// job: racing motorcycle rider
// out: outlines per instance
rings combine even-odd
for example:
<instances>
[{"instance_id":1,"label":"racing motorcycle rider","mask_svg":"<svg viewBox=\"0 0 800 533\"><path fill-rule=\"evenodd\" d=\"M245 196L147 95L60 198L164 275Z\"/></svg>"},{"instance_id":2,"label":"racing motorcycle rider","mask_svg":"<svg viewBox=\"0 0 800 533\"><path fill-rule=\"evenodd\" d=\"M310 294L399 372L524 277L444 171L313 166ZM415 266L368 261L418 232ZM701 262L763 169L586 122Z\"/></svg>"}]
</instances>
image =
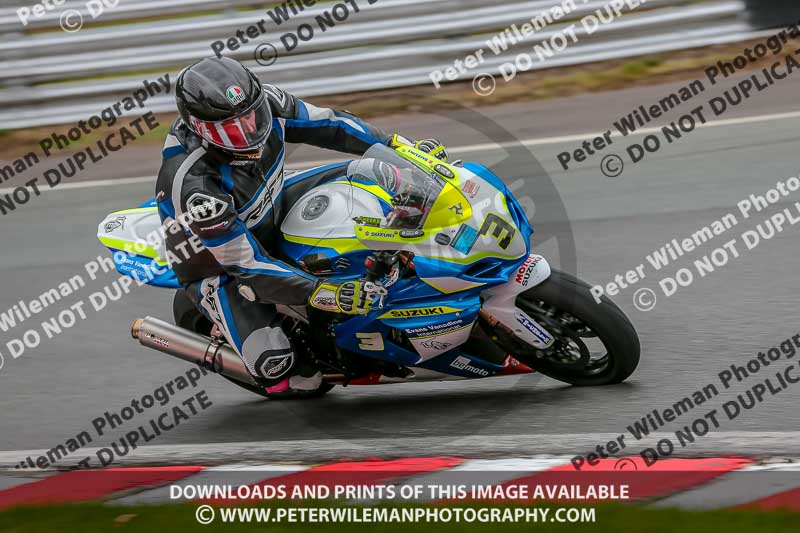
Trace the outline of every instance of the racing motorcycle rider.
<instances>
[{"instance_id":1,"label":"racing motorcycle rider","mask_svg":"<svg viewBox=\"0 0 800 533\"><path fill-rule=\"evenodd\" d=\"M252 376L271 395L291 395L298 391L314 391L321 385L321 372L294 351L290 340L282 329L275 305L311 305L327 311L361 315L369 310L374 294L360 282L338 283L320 279L276 258L281 222L289 207L314 185L345 175L349 161L295 173L284 173L285 142L300 143L361 155L373 144L415 144L397 135L391 136L345 112L315 106L271 85L262 85L257 76L236 60L222 57L203 59L180 72L175 88L179 117L171 127L163 148L163 160L155 189L159 213L165 226L167 246L174 271L193 303L206 315L238 352ZM437 140L429 139L414 145L446 162L447 152Z\"/></svg>"}]
</instances>

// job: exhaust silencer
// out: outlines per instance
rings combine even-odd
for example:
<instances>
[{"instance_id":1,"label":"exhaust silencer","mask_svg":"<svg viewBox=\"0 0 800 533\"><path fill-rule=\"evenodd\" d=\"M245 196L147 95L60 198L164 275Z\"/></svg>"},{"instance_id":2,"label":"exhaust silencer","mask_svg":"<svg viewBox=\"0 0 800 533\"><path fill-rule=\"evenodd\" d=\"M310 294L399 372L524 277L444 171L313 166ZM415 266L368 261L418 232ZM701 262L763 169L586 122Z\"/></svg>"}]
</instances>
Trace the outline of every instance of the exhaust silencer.
<instances>
[{"instance_id":1,"label":"exhaust silencer","mask_svg":"<svg viewBox=\"0 0 800 533\"><path fill-rule=\"evenodd\" d=\"M197 365L235 380L250 385L257 386L238 354L227 345L205 336L184 329L169 323L150 317L142 319L137 319L133 324L131 332L134 339L138 340L141 345Z\"/></svg>"}]
</instances>

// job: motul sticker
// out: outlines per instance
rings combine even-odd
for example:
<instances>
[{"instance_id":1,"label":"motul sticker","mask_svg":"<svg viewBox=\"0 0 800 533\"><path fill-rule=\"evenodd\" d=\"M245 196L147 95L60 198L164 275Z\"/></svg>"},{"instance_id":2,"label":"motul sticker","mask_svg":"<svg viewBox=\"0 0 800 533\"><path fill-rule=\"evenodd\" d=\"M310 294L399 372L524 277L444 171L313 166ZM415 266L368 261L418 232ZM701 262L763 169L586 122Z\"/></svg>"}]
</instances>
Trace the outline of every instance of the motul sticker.
<instances>
[{"instance_id":1,"label":"motul sticker","mask_svg":"<svg viewBox=\"0 0 800 533\"><path fill-rule=\"evenodd\" d=\"M528 285L532 273L542 258L541 256L532 255L528 257L522 265L521 264L517 271L515 281L519 284L524 287Z\"/></svg>"}]
</instances>

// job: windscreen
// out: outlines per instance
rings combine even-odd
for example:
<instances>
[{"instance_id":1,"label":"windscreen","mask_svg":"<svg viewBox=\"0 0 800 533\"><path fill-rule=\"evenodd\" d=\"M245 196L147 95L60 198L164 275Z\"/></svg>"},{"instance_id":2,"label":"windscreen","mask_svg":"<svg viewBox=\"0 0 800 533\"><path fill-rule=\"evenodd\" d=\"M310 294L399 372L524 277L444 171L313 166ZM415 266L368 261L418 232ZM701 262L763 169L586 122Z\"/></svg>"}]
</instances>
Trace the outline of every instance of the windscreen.
<instances>
[{"instance_id":1,"label":"windscreen","mask_svg":"<svg viewBox=\"0 0 800 533\"><path fill-rule=\"evenodd\" d=\"M350 167L350 176L354 179L369 181L376 183L391 195L393 209L387 217L387 227L401 229L420 229L443 187L443 181L438 176L430 175L386 146L374 144L361 159Z\"/></svg>"}]
</instances>

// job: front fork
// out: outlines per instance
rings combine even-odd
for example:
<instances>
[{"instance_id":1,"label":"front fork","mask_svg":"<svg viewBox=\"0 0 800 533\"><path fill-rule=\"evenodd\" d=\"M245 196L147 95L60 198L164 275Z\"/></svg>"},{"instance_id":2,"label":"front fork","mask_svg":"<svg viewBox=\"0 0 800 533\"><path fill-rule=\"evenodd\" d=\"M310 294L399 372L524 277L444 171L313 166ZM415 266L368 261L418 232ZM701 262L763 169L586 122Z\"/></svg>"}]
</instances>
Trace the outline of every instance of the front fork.
<instances>
[{"instance_id":1,"label":"front fork","mask_svg":"<svg viewBox=\"0 0 800 533\"><path fill-rule=\"evenodd\" d=\"M483 298L482 313L486 314L492 322L498 322L510 330L519 339L538 349L547 349L556 341L553 335L545 328L526 313L516 307L516 299L519 294L545 281L551 275L551 269L546 259L539 255L531 254L512 275L507 283L487 289L480 294Z\"/></svg>"}]
</instances>

